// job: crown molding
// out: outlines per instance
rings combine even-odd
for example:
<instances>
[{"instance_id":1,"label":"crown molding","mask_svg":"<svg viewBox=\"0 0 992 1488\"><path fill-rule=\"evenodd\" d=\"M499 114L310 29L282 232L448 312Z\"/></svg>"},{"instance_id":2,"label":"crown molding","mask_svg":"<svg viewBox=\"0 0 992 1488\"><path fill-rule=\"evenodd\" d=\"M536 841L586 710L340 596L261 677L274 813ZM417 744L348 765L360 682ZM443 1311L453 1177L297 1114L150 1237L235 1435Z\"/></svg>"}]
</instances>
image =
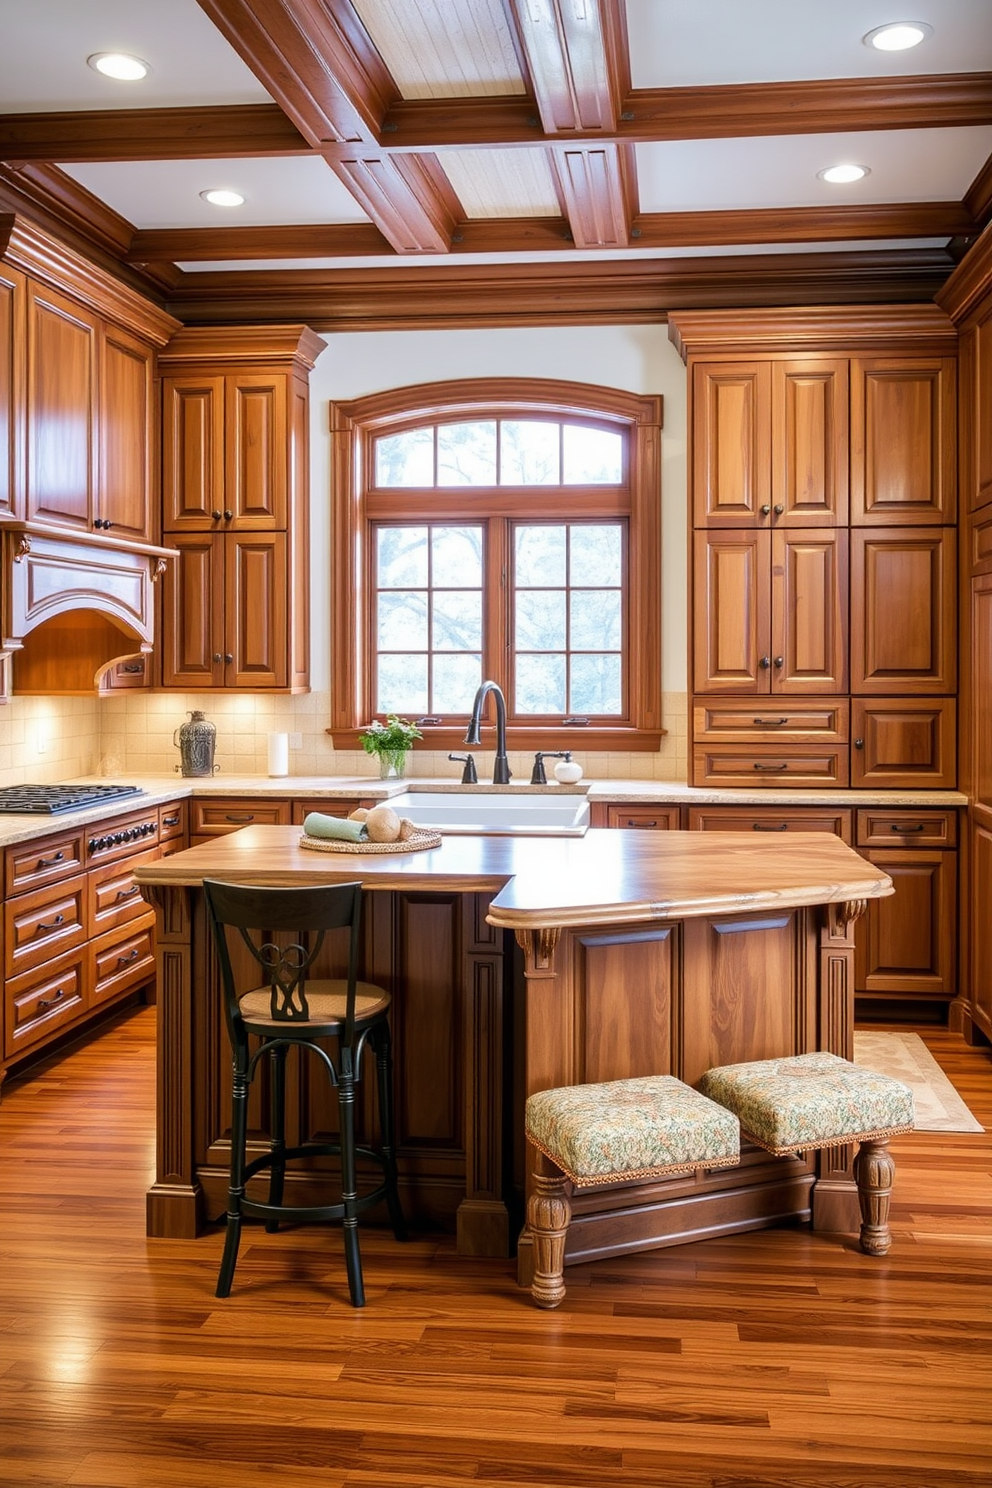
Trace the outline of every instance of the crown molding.
<instances>
[{"instance_id":1,"label":"crown molding","mask_svg":"<svg viewBox=\"0 0 992 1488\"><path fill-rule=\"evenodd\" d=\"M843 305L806 307L769 307L764 309L680 311L669 317L669 336L685 361L697 356L740 354L744 347L748 355L792 351L800 343L806 353L844 349L851 351L882 347L896 355L924 343L929 351L953 355L957 344L956 329L947 314L935 304L922 303L885 306Z\"/></svg>"},{"instance_id":2,"label":"crown molding","mask_svg":"<svg viewBox=\"0 0 992 1488\"><path fill-rule=\"evenodd\" d=\"M936 296L937 303L956 324L960 325L976 308L992 287L992 222L958 265Z\"/></svg>"}]
</instances>

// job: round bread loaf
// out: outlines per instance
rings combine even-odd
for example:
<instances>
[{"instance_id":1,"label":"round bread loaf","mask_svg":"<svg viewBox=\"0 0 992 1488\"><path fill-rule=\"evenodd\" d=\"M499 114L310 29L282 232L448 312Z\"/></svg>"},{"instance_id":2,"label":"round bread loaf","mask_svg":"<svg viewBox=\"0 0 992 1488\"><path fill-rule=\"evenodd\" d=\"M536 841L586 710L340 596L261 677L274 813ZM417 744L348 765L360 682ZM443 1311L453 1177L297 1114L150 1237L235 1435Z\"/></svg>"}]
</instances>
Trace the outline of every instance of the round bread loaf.
<instances>
[{"instance_id":1,"label":"round bread loaf","mask_svg":"<svg viewBox=\"0 0 992 1488\"><path fill-rule=\"evenodd\" d=\"M365 825L370 840L379 843L392 842L399 839L400 831L400 819L396 812L385 804L371 809L365 818Z\"/></svg>"}]
</instances>

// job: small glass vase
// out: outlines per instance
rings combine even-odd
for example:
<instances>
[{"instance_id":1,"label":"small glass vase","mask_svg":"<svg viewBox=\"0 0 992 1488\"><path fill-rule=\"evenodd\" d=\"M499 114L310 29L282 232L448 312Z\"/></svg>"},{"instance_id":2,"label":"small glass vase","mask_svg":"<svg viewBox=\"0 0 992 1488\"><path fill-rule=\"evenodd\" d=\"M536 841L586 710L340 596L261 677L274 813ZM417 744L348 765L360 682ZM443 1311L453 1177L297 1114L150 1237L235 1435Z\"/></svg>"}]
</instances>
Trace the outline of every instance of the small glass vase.
<instances>
[{"instance_id":1,"label":"small glass vase","mask_svg":"<svg viewBox=\"0 0 992 1488\"><path fill-rule=\"evenodd\" d=\"M405 774L408 750L385 750L379 752L379 772L382 779L403 777Z\"/></svg>"}]
</instances>

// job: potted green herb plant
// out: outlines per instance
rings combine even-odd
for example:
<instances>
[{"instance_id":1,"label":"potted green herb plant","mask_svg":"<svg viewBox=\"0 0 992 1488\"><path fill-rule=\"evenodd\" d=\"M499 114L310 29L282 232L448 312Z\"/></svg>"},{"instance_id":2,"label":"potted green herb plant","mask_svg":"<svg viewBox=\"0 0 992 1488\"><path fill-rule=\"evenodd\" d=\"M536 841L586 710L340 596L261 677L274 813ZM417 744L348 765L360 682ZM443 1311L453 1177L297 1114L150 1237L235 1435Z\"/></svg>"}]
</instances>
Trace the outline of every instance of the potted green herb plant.
<instances>
[{"instance_id":1,"label":"potted green herb plant","mask_svg":"<svg viewBox=\"0 0 992 1488\"><path fill-rule=\"evenodd\" d=\"M415 740L423 737L421 731L413 724L393 714L388 714L385 724L375 719L359 737L365 752L378 758L381 778L404 776L406 767L407 756Z\"/></svg>"}]
</instances>

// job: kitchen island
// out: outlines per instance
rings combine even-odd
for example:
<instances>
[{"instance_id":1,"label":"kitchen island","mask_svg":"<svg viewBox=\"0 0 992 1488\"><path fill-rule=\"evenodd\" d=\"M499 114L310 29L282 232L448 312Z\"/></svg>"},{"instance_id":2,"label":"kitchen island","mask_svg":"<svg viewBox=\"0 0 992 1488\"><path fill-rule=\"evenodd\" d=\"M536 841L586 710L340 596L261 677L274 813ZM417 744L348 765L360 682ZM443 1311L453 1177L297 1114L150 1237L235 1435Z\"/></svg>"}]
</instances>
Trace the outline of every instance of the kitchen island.
<instances>
[{"instance_id":1,"label":"kitchen island","mask_svg":"<svg viewBox=\"0 0 992 1488\"><path fill-rule=\"evenodd\" d=\"M853 1032L853 926L868 900L892 893L888 876L828 833L796 834L786 843L737 834L592 830L577 840L452 835L435 850L405 854L319 853L301 848L299 827L257 826L141 866L134 875L158 913L159 1070L157 1175L148 1197L148 1234L190 1238L225 1210L230 1059L200 886L205 877L250 884L297 885L361 879L367 892L361 975L393 990L401 1192L413 1222L455 1226L462 1254L508 1255L518 1229L528 1174L521 1113L525 1096L538 1088L668 1072L692 1083L711 1065L824 1049L850 1058ZM853 1228L857 1208L847 1149L832 1149L814 1163L746 1148L738 1169L581 1192L575 1199L567 1259L590 1258L810 1215L819 1228ZM292 1083L293 1129L309 1139L334 1128L334 1102L302 1072ZM311 1202L320 1182L317 1174L299 1178L298 1202ZM266 1139L261 1100L252 1113L253 1139ZM529 1251L523 1236L519 1270L526 1280Z\"/></svg>"}]
</instances>

